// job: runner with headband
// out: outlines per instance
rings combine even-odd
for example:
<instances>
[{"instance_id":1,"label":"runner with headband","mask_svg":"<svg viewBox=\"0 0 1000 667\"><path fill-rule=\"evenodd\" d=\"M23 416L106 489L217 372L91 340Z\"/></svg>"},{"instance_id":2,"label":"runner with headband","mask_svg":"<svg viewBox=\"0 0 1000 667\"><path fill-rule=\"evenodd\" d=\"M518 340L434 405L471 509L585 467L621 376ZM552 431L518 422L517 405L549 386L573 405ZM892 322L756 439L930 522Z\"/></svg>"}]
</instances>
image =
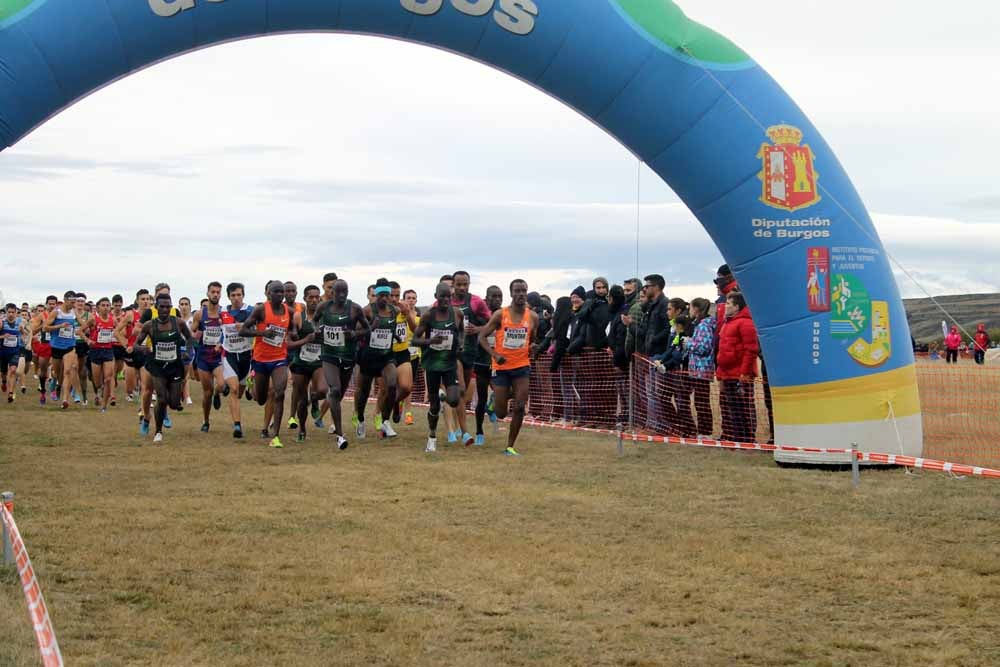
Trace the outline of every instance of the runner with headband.
<instances>
[{"instance_id":1,"label":"runner with headband","mask_svg":"<svg viewBox=\"0 0 1000 667\"><path fill-rule=\"evenodd\" d=\"M136 340L136 345L140 346L149 339L152 347L146 358L146 368L158 398L154 415L155 423L154 444L162 443L167 407L176 411L183 411L182 396L182 384L185 380L185 372L180 350L182 344L193 345L195 341L187 324L171 314L176 312L171 306L171 299L169 293L161 292L156 299L156 317L143 324Z\"/></svg>"}]
</instances>

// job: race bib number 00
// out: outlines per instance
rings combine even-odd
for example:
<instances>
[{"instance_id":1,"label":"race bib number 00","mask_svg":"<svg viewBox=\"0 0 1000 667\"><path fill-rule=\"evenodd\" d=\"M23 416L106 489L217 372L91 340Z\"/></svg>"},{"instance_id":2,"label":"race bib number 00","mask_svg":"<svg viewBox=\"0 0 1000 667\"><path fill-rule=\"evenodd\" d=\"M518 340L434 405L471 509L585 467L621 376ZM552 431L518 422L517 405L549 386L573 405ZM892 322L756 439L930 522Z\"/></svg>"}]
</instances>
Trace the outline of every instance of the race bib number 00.
<instances>
[{"instance_id":1,"label":"race bib number 00","mask_svg":"<svg viewBox=\"0 0 1000 667\"><path fill-rule=\"evenodd\" d=\"M407 338L407 323L396 323L396 329L395 336L398 341L405 341Z\"/></svg>"}]
</instances>

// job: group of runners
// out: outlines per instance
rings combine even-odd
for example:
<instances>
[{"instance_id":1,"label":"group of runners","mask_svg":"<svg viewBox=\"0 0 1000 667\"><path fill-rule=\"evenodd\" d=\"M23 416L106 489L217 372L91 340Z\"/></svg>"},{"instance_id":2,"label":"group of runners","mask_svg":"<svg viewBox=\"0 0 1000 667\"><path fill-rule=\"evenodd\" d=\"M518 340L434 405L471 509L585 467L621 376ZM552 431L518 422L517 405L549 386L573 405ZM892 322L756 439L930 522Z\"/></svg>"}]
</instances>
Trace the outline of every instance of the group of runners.
<instances>
[{"instance_id":1,"label":"group of runners","mask_svg":"<svg viewBox=\"0 0 1000 667\"><path fill-rule=\"evenodd\" d=\"M322 430L328 412L332 422L329 432L340 451L348 447L341 404L352 381L355 391L351 419L354 436L363 440L368 433L365 411L376 388L374 431L379 438L397 437L393 424L414 424L409 402L417 373L424 372L429 406L426 452L436 452L439 420L444 412L449 441L478 446L485 445L484 421L511 418L505 455L520 455L515 447L527 405L531 356L537 337L538 317L527 304L528 285L521 278L510 282L510 304L504 308L501 288L489 286L484 299L470 293L470 274L462 271L441 277L431 306L419 312L416 293L382 277L370 286L362 304L351 300L348 283L333 273L325 274L321 286L307 285L299 303L296 283L273 280L266 283L263 302L248 306L244 284L210 282L198 310L184 297L175 305L168 283L159 283L152 292L142 288L128 307L120 295L89 302L86 295L68 290L61 300L53 295L32 309L7 303L3 317L0 368L8 404L29 391L27 377L37 377L39 404L56 403L64 410L93 403L102 413L115 406L123 383L126 401L139 403L139 432L159 444L172 424L169 415L192 405L187 383L197 380L202 386L202 433L211 430L211 413L227 401L235 439L244 438L241 399L253 400L265 410L260 435L274 448L280 448L287 393L291 395L288 425L300 442L307 438L307 421ZM475 434L469 432L466 405L474 404ZM224 288L228 306L221 305Z\"/></svg>"}]
</instances>

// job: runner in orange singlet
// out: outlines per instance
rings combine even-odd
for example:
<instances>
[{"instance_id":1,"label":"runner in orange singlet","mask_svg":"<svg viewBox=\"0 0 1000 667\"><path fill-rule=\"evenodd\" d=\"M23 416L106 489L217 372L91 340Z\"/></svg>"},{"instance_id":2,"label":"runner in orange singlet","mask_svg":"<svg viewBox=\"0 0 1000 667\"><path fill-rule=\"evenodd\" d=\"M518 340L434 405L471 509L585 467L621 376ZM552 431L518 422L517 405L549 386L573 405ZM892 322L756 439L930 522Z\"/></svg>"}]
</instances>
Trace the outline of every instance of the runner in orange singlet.
<instances>
[{"instance_id":1,"label":"runner in orange singlet","mask_svg":"<svg viewBox=\"0 0 1000 667\"><path fill-rule=\"evenodd\" d=\"M479 345L491 354L493 371L492 382L495 394L495 411L499 419L504 419L508 412L508 403L513 392L512 418L508 437L508 446L504 453L509 456L519 456L515 444L524 419L529 393L530 369L530 357L538 325L538 316L527 307L528 286L525 280L516 279L510 283L511 305L495 312L488 323L479 332ZM495 346L491 348L488 339L495 333Z\"/></svg>"},{"instance_id":2,"label":"runner in orange singlet","mask_svg":"<svg viewBox=\"0 0 1000 667\"><path fill-rule=\"evenodd\" d=\"M262 429L261 438L271 437L271 427L274 434L269 444L274 448L283 448L279 435L283 415L285 394L288 381L288 338L294 329L293 310L284 304L284 284L280 281L270 281L267 286L268 301L255 307L241 328L239 336L260 338L253 347L252 362L254 372L256 400L260 406L264 406L270 398L273 402L274 415L270 428Z\"/></svg>"}]
</instances>

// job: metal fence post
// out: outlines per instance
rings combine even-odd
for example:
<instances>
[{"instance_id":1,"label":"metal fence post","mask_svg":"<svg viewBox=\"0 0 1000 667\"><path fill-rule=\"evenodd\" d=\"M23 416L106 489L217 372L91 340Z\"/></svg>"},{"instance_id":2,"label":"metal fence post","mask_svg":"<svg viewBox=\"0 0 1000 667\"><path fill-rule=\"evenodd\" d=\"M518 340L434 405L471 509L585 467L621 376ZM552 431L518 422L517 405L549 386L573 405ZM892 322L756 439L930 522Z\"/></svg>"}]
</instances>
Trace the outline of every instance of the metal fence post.
<instances>
[{"instance_id":1,"label":"metal fence post","mask_svg":"<svg viewBox=\"0 0 1000 667\"><path fill-rule=\"evenodd\" d=\"M851 450L851 457L852 483L855 488L859 487L860 483L860 471L857 447L857 443L852 443Z\"/></svg>"},{"instance_id":2,"label":"metal fence post","mask_svg":"<svg viewBox=\"0 0 1000 667\"><path fill-rule=\"evenodd\" d=\"M5 522L2 529L3 553L3 562L5 566L10 566L14 564L14 559L12 545L9 533ZM14 502L14 492L3 492L0 496L0 501L9 513L13 516Z\"/></svg>"}]
</instances>

